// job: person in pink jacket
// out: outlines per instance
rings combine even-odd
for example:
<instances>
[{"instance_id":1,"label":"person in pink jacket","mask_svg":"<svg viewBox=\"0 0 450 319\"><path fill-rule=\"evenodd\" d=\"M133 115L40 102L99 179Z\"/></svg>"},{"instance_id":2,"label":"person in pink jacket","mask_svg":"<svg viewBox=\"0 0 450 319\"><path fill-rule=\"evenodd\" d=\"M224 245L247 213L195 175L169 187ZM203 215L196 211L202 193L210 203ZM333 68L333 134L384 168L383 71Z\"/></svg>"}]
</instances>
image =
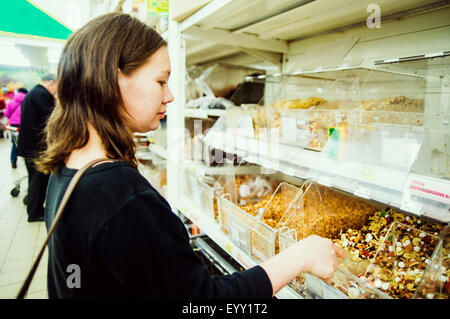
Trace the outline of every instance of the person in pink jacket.
<instances>
[{"instance_id":1,"label":"person in pink jacket","mask_svg":"<svg viewBox=\"0 0 450 319\"><path fill-rule=\"evenodd\" d=\"M9 126L20 127L21 109L21 104L27 92L26 88L20 88L17 92L7 105L4 114L9 120ZM12 141L11 158L11 162L12 168L17 168L17 143L13 139Z\"/></svg>"}]
</instances>

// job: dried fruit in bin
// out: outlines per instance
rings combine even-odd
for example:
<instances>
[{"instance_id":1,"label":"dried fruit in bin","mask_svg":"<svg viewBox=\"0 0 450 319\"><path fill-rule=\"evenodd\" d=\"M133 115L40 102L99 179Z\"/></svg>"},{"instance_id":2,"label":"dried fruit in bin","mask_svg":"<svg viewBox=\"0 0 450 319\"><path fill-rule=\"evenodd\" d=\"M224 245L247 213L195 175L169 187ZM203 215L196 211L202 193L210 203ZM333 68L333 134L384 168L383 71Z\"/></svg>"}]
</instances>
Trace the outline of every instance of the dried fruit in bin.
<instances>
[{"instance_id":1,"label":"dried fruit in bin","mask_svg":"<svg viewBox=\"0 0 450 319\"><path fill-rule=\"evenodd\" d=\"M317 97L310 97L306 99L299 99L301 98L289 100L281 100L277 102L273 105L277 108L289 108L302 109L306 109L310 108L314 106L319 106L328 102L325 99Z\"/></svg>"}]
</instances>

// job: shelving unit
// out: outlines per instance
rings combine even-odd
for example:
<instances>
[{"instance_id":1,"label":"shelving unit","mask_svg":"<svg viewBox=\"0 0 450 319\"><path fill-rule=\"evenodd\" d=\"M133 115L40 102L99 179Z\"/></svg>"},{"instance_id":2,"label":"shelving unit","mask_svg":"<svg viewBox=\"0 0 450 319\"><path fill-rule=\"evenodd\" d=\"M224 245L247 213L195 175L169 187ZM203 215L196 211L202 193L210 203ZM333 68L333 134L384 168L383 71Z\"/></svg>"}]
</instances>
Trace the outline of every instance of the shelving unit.
<instances>
[{"instance_id":1,"label":"shelving unit","mask_svg":"<svg viewBox=\"0 0 450 319\"><path fill-rule=\"evenodd\" d=\"M370 27L367 20L373 12L369 8L373 1L348 0L336 2L332 0L300 1L287 0L272 2L261 0L242 1L236 0L214 0L178 21L169 19L168 43L173 72L169 82L175 101L168 107L167 136L167 150L161 150L155 145L150 146L151 151L167 159L167 177L168 199L173 208L199 226L203 232L247 269L256 263L253 259L237 247L221 229L196 207L179 186L186 168L200 175L220 175L226 173L226 167L208 167L199 163L187 162L179 150L184 148L184 130L185 118L218 118L216 123L228 117L231 111L186 109L185 75L187 66L208 63L220 63L262 69L272 78L294 75L313 76L320 72L356 68L383 69L387 66L392 71L425 76L440 76L443 84L438 94L440 107L438 111L443 129L450 137L450 130L444 122L450 122L450 91L448 87L449 66L439 64L440 59L447 56L450 48L448 18L450 14L450 2L429 0L399 1L381 0L376 4L381 11L381 28ZM450 222L450 183L447 179L413 173L408 169L400 169L380 163L354 160L338 161L315 152L279 142L262 143L253 136L232 136L219 129L204 142L213 147L239 156L248 162L292 176L312 180L325 186L342 190L355 196L391 206L409 214L430 218L445 223ZM276 296L282 298L300 298L296 292L287 287ZM445 145L446 164L450 165L449 146ZM417 67L405 63L409 61L419 61ZM273 97L266 92L266 100ZM176 6L176 1L169 3Z\"/></svg>"}]
</instances>

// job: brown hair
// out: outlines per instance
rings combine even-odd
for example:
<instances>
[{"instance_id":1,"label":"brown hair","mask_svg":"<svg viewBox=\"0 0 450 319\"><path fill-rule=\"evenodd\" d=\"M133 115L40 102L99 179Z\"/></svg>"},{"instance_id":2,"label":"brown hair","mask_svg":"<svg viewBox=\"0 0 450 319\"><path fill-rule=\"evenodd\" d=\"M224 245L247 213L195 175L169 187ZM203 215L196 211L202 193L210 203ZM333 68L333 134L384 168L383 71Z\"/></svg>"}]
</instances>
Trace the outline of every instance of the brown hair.
<instances>
[{"instance_id":1,"label":"brown hair","mask_svg":"<svg viewBox=\"0 0 450 319\"><path fill-rule=\"evenodd\" d=\"M126 124L123 114L125 110L118 83L118 69L128 76L147 61L150 56L163 46L167 44L158 33L148 26L127 14L119 13L110 13L98 17L90 21L71 36L65 45L58 65L57 80L57 100L55 108L48 121L45 131L47 148L42 157L36 163L39 169L46 173L53 173L58 168L64 165L65 161L73 150L81 148L86 145L89 139L88 122L97 131L109 158L123 160L129 162L133 167L137 167L137 161L135 157L135 146L133 140L133 133Z\"/></svg>"}]
</instances>

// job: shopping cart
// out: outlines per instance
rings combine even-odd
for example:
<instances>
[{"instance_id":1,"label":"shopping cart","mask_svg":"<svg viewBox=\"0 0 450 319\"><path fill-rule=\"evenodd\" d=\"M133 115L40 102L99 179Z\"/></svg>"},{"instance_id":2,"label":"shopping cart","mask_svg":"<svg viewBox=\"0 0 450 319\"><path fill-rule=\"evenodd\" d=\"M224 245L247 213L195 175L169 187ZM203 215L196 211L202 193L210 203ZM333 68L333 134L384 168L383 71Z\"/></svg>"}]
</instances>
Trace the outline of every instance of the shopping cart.
<instances>
[{"instance_id":1,"label":"shopping cart","mask_svg":"<svg viewBox=\"0 0 450 319\"><path fill-rule=\"evenodd\" d=\"M17 147L18 145L19 127L15 127L10 125L6 125L6 132L10 139L13 144ZM20 191L20 185L23 180L27 178L27 176L26 175L21 177L14 182L14 187L10 192L11 196L16 197L19 195Z\"/></svg>"}]
</instances>

